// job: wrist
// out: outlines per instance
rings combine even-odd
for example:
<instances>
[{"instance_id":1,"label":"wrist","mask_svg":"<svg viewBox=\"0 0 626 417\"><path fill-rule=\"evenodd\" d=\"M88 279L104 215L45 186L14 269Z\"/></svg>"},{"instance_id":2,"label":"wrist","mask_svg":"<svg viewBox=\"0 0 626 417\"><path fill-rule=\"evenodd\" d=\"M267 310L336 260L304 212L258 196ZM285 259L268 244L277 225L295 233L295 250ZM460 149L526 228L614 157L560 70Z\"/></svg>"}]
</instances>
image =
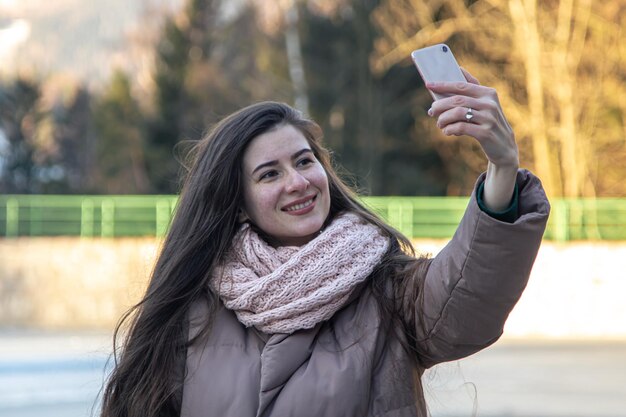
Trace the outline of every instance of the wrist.
<instances>
[{"instance_id":1,"label":"wrist","mask_svg":"<svg viewBox=\"0 0 626 417\"><path fill-rule=\"evenodd\" d=\"M485 182L481 182L476 191L476 200L480 209L491 217L504 222L513 223L518 219L518 198L519 193L517 183L514 186L513 196L509 205L506 209L497 212L489 210L486 206L484 200L484 190Z\"/></svg>"},{"instance_id":2,"label":"wrist","mask_svg":"<svg viewBox=\"0 0 626 417\"><path fill-rule=\"evenodd\" d=\"M517 174L519 167L516 163L496 165L490 162L488 165L484 188L484 202L486 207L490 210L497 212L506 209L510 203L514 192Z\"/></svg>"},{"instance_id":3,"label":"wrist","mask_svg":"<svg viewBox=\"0 0 626 417\"><path fill-rule=\"evenodd\" d=\"M493 176L505 176L516 175L519 168L519 162L517 158L507 163L500 163L496 164L488 160L487 174L488 176L492 175Z\"/></svg>"}]
</instances>

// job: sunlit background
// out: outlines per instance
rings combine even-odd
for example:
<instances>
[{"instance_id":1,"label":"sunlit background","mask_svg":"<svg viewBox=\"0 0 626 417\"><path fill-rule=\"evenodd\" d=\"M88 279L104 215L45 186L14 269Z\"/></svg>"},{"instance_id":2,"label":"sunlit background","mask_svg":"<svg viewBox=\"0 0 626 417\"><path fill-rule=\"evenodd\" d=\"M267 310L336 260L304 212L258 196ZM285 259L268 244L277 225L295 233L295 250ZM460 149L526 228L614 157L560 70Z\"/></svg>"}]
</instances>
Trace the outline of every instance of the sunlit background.
<instances>
[{"instance_id":1,"label":"sunlit background","mask_svg":"<svg viewBox=\"0 0 626 417\"><path fill-rule=\"evenodd\" d=\"M486 85L495 87L518 141L522 166L540 175L553 205L552 218L525 294L508 320L502 340L475 356L430 370L424 378L432 416L626 417L626 139L626 0L464 0L0 0L0 417L77 416L97 415L97 395L106 374L113 326L121 313L139 299L175 202L186 146L222 117L247 104L268 99L288 102L311 116L324 128L326 144L357 186L384 217L410 237L420 251L435 255L445 243L486 160L471 138L444 138L426 115L431 100L408 56L412 50L436 43L447 42L460 63Z\"/></svg>"}]
</instances>

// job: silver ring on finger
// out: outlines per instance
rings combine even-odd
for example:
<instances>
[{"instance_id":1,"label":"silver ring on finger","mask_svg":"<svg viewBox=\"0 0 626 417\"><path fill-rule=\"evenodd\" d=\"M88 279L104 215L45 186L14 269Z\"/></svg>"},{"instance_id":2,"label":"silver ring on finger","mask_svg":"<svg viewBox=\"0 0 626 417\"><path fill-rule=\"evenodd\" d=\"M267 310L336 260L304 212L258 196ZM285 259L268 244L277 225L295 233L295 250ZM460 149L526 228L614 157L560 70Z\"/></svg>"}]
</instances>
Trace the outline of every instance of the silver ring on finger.
<instances>
[{"instance_id":1,"label":"silver ring on finger","mask_svg":"<svg viewBox=\"0 0 626 417\"><path fill-rule=\"evenodd\" d=\"M468 107L464 117L465 117L465 121L469 123L472 119L474 116L473 111L471 107Z\"/></svg>"}]
</instances>

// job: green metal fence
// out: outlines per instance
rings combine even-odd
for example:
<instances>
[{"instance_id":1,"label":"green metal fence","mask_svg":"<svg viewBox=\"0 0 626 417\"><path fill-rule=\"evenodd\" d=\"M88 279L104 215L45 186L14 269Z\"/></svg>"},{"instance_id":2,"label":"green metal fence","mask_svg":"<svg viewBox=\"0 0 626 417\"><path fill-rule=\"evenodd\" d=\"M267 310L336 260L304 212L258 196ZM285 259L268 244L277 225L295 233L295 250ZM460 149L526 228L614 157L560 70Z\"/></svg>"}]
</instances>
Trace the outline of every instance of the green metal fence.
<instances>
[{"instance_id":1,"label":"green metal fence","mask_svg":"<svg viewBox=\"0 0 626 417\"><path fill-rule=\"evenodd\" d=\"M43 195L0 195L0 237L37 236L80 236L87 237L164 236L177 200L177 196L165 195L127 196L65 196ZM410 238L449 238L454 232L468 202L468 198L452 197L365 197L362 201ZM579 240L626 240L626 199L558 199L551 202L553 208L545 238L560 241Z\"/></svg>"},{"instance_id":2,"label":"green metal fence","mask_svg":"<svg viewBox=\"0 0 626 417\"><path fill-rule=\"evenodd\" d=\"M0 196L0 236L10 237L25 236L63 236L104 237L139 236L163 236L167 229L171 215L177 200L175 196L154 195L146 196L66 196L44 195L12 195L10 196Z\"/></svg>"}]
</instances>

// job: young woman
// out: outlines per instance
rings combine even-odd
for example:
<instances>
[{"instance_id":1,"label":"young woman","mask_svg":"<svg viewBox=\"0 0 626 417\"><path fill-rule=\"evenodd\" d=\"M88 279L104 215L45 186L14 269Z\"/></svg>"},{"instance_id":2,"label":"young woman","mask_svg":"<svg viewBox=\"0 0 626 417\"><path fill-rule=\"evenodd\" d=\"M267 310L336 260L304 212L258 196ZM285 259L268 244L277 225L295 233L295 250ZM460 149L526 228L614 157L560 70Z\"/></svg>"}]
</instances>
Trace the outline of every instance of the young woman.
<instances>
[{"instance_id":1,"label":"young woman","mask_svg":"<svg viewBox=\"0 0 626 417\"><path fill-rule=\"evenodd\" d=\"M428 84L429 89L452 96L434 103L429 113L447 135L469 134L479 141L489 161L487 172L481 175L458 230L447 246L433 259L415 257L410 242L367 209L337 176L321 143L320 127L283 103L266 102L249 106L224 119L199 143L175 214L143 300L122 319L130 324L103 396L102 416L268 417L273 416L427 416L420 378L424 370L438 363L465 357L497 341L506 319L524 289L541 240L550 207L537 177L519 168L514 136L504 117L495 92L466 74L469 84Z\"/></svg>"}]
</instances>

